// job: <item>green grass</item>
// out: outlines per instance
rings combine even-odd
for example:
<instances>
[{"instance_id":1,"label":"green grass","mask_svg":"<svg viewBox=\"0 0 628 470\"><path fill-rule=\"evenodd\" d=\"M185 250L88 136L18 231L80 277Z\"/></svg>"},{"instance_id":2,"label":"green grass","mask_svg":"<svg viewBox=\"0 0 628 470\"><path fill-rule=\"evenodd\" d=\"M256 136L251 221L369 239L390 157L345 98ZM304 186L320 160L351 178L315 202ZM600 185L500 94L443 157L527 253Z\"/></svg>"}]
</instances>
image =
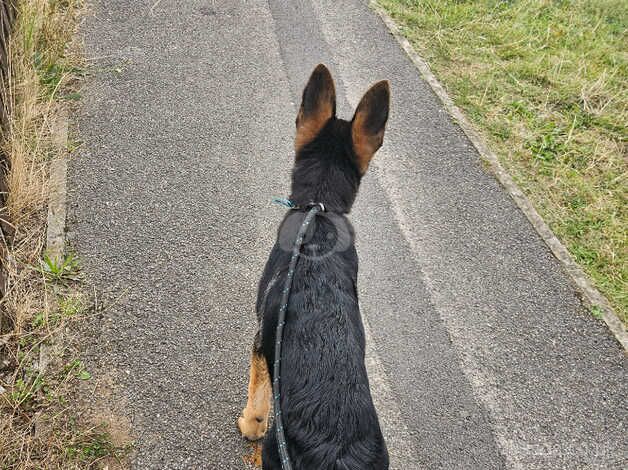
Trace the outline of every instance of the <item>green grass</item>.
<instances>
[{"instance_id":1,"label":"green grass","mask_svg":"<svg viewBox=\"0 0 628 470\"><path fill-rule=\"evenodd\" d=\"M628 322L628 224L626 214L628 187L627 179L628 101L628 6L625 0L377 0L399 25L416 50L426 59L453 99L479 130L545 220L608 299L624 322Z\"/></svg>"},{"instance_id":2,"label":"green grass","mask_svg":"<svg viewBox=\"0 0 628 470\"><path fill-rule=\"evenodd\" d=\"M31 324L31 329L36 330L42 328L53 329L66 322L76 318L80 318L86 315L89 309L87 303L82 295L78 293L74 293L64 296L57 297L57 309L51 312L46 310L40 311L34 315Z\"/></svg>"}]
</instances>

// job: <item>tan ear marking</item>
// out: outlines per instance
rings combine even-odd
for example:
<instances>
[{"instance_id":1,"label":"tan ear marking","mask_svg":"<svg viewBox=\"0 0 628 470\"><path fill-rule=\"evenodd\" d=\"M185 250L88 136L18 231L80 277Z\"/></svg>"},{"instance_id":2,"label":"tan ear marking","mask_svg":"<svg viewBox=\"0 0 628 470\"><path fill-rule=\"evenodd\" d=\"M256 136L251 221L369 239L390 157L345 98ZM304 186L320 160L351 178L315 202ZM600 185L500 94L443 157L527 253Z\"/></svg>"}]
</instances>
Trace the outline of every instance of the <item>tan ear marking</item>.
<instances>
[{"instance_id":1,"label":"tan ear marking","mask_svg":"<svg viewBox=\"0 0 628 470\"><path fill-rule=\"evenodd\" d=\"M361 100L356 110L352 123L352 135L353 147L361 174L365 173L371 160L375 153L381 146L383 142L385 127L388 117L390 102L390 89L388 81L380 81L371 87L365 94Z\"/></svg>"}]
</instances>

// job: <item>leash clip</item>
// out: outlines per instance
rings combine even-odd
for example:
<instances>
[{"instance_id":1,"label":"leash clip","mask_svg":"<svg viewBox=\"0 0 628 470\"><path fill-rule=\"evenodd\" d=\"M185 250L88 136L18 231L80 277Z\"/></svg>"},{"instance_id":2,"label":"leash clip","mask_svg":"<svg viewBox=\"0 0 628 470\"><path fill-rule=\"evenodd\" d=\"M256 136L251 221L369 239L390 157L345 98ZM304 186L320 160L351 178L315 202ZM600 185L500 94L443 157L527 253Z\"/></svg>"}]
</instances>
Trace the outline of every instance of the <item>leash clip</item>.
<instances>
[{"instance_id":1,"label":"leash clip","mask_svg":"<svg viewBox=\"0 0 628 470\"><path fill-rule=\"evenodd\" d=\"M323 203L319 202L310 202L307 206L307 208L319 207L322 213L326 211L326 209Z\"/></svg>"}]
</instances>

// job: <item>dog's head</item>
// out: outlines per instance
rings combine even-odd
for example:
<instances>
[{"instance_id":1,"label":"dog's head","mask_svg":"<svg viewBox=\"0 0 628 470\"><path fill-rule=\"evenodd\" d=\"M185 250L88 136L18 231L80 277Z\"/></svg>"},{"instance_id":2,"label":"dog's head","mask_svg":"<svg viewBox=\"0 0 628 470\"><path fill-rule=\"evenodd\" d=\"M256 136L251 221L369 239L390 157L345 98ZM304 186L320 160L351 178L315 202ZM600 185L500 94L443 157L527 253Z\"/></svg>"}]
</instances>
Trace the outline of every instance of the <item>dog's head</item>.
<instances>
[{"instance_id":1,"label":"dog's head","mask_svg":"<svg viewBox=\"0 0 628 470\"><path fill-rule=\"evenodd\" d=\"M388 81L381 81L375 84L364 94L350 122L336 117L336 102L334 82L329 71L324 65L320 64L314 70L304 90L300 109L296 119L296 129L295 146L296 158L292 181L292 199L298 204L306 204L312 202L323 202L331 211L348 212L356 196L359 183L376 151L381 147L390 106L390 90Z\"/></svg>"}]
</instances>

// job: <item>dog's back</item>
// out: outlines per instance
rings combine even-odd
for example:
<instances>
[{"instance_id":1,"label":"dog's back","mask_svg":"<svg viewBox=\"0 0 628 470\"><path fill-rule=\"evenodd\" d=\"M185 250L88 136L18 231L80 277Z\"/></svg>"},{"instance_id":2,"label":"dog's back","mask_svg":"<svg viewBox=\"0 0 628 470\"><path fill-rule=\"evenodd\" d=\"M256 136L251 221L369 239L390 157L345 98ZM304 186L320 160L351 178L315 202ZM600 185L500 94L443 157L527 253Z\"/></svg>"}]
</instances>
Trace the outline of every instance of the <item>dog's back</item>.
<instances>
[{"instance_id":1,"label":"dog's back","mask_svg":"<svg viewBox=\"0 0 628 470\"><path fill-rule=\"evenodd\" d=\"M287 443L294 467L298 469L384 469L388 467L388 459L385 446L371 398L364 360L365 341L356 292L357 256L353 243L353 230L344 216L324 214L316 218L304 248L304 254L296 267L283 337L281 377L282 413ZM266 297L266 304L260 307L264 314L262 340L264 355L270 365L274 356L276 320L283 283L280 279L265 293L276 272L285 273L290 255L281 245L283 238L294 239L305 213L290 212L280 230L280 240L271 255L260 288L260 297ZM264 469L281 468L278 458L276 436L274 426L264 442ZM343 251L338 250L338 238L345 238Z\"/></svg>"},{"instance_id":2,"label":"dog's back","mask_svg":"<svg viewBox=\"0 0 628 470\"><path fill-rule=\"evenodd\" d=\"M292 177L292 200L298 208L288 212L282 223L259 286L257 309L260 326L253 353L248 403L238 423L243 434L250 439L259 438L266 430L270 381L266 378L268 368L272 371L278 314L293 244L311 203L321 204L326 210L317 214L308 227L292 283L283 334L280 380L282 417L288 452L294 469L331 470L388 469L388 455L371 396L364 360L365 342L356 289L358 261L354 243L354 231L346 216L356 196L360 181L375 151L381 146L389 107L388 82L379 82L364 95L351 122L335 118L335 87L329 71L321 64L314 71L304 91L302 104L297 118L296 159ZM264 470L281 469L275 427L266 436L263 449L263 466Z\"/></svg>"}]
</instances>

